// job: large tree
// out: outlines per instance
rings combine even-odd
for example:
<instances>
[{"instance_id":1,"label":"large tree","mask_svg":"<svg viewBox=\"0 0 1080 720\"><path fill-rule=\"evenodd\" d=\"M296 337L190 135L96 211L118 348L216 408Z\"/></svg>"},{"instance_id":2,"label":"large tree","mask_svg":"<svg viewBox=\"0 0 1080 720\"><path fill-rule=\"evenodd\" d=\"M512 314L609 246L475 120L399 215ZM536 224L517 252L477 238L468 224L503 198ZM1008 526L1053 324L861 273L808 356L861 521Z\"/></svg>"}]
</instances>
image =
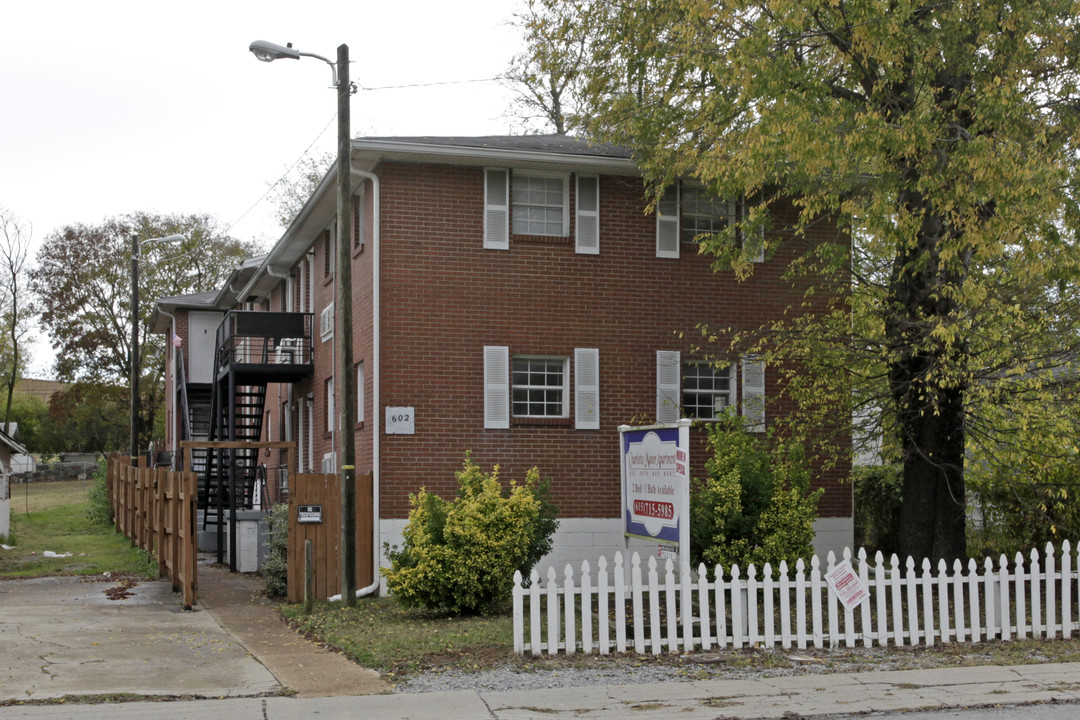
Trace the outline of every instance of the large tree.
<instances>
[{"instance_id":1,"label":"large tree","mask_svg":"<svg viewBox=\"0 0 1080 720\"><path fill-rule=\"evenodd\" d=\"M7 393L2 419L5 427L11 422L13 392L25 364L24 349L34 312L25 293L27 263L32 235L32 227L4 208L0 208L0 321L2 321L4 341L0 361L4 369L4 383Z\"/></svg>"},{"instance_id":2,"label":"large tree","mask_svg":"<svg viewBox=\"0 0 1080 720\"><path fill-rule=\"evenodd\" d=\"M850 292L835 292L834 310L801 319L797 313L758 332L756 342L772 358L802 370L790 392L834 398L834 418L853 396L893 441L903 465L902 553L948 559L965 555L965 458L976 443L985 457L1007 464L1016 453L1040 451L1047 461L1076 462L1076 425L1067 421L1075 396L1072 367L1078 348L1076 206L1079 43L1075 0L1029 0L1023 3L908 0L734 0L722 3L705 0L543 0L557 38L587 34L584 93L588 135L630 146L657 195L676 178L693 176L722 197L745 200L745 210L728 232L703 239L701 247L742 277L754 269L733 240L765 228L770 257L785 243L797 249L790 273L824 278L813 291L830 290L827 279L850 284ZM852 239L851 252L804 241L823 217L833 217ZM775 212L782 197L793 200L798 215L786 225Z\"/></svg>"},{"instance_id":3,"label":"large tree","mask_svg":"<svg viewBox=\"0 0 1080 720\"><path fill-rule=\"evenodd\" d=\"M232 270L255 251L253 247L224 235L215 219L206 215L163 215L138 213L106 219L101 225L70 225L47 235L37 254L37 264L30 274L30 287L41 307L41 326L48 332L57 355L55 371L59 380L88 383L92 387L126 386L129 378L131 351L131 236L144 239L182 233L188 240L179 245L151 243L143 246L139 270L140 315L139 319L141 416L138 420L141 446L147 443L163 399L164 337L148 334L148 321L157 298L218 290Z\"/></svg>"}]
</instances>

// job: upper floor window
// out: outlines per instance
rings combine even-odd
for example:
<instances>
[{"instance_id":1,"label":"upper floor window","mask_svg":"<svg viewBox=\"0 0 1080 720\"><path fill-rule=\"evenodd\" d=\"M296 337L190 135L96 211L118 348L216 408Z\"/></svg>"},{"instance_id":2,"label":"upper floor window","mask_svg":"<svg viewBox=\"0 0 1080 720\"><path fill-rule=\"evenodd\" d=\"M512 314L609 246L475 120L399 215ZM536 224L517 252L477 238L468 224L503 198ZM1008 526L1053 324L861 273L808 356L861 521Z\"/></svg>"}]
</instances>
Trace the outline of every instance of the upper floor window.
<instances>
[{"instance_id":1,"label":"upper floor window","mask_svg":"<svg viewBox=\"0 0 1080 720\"><path fill-rule=\"evenodd\" d=\"M323 237L324 275L324 277L328 277L333 271L335 266L335 245L333 235L330 230L325 230Z\"/></svg>"},{"instance_id":2,"label":"upper floor window","mask_svg":"<svg viewBox=\"0 0 1080 720\"><path fill-rule=\"evenodd\" d=\"M565 174L535 173L515 171L512 178L512 228L514 234L554 236L566 236L568 232L568 178Z\"/></svg>"},{"instance_id":3,"label":"upper floor window","mask_svg":"<svg viewBox=\"0 0 1080 720\"><path fill-rule=\"evenodd\" d=\"M680 258L680 243L697 242L701 235L723 232L741 215L745 215L745 210L739 210L740 203L720 199L700 184L685 181L673 183L666 188L656 207L656 257ZM745 249L751 262L763 262L765 245L761 227L748 236L740 235L739 240Z\"/></svg>"},{"instance_id":4,"label":"upper floor window","mask_svg":"<svg viewBox=\"0 0 1080 720\"><path fill-rule=\"evenodd\" d=\"M515 356L512 362L512 414L516 417L568 417L567 404L568 358L523 357Z\"/></svg>"},{"instance_id":5,"label":"upper floor window","mask_svg":"<svg viewBox=\"0 0 1080 720\"><path fill-rule=\"evenodd\" d=\"M701 186L685 183L682 188L682 201L680 231L681 242L695 242L700 235L719 232L727 228L734 215L734 204L720 199Z\"/></svg>"}]
</instances>

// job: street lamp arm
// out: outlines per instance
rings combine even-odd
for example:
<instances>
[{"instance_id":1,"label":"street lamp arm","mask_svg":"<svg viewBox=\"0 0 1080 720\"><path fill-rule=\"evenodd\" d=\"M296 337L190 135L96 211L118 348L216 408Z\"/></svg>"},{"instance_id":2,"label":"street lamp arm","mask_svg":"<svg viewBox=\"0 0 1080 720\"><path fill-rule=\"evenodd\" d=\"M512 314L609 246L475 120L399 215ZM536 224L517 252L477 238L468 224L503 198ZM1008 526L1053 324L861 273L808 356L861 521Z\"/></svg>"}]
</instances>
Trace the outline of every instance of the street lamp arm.
<instances>
[{"instance_id":1,"label":"street lamp arm","mask_svg":"<svg viewBox=\"0 0 1080 720\"><path fill-rule=\"evenodd\" d=\"M311 57L321 60L329 65L332 70L333 86L337 87L339 83L338 70L337 64L326 57L313 53L297 50L289 43L285 46L262 40L256 40L249 45L249 51L253 53L259 61L270 62L279 59L298 59L302 57Z\"/></svg>"},{"instance_id":2,"label":"street lamp arm","mask_svg":"<svg viewBox=\"0 0 1080 720\"><path fill-rule=\"evenodd\" d=\"M179 234L173 234L167 236L147 239L143 240L138 243L136 257L141 258L141 249L143 245L150 243L156 243L173 244L183 242L187 239L186 236Z\"/></svg>"}]
</instances>

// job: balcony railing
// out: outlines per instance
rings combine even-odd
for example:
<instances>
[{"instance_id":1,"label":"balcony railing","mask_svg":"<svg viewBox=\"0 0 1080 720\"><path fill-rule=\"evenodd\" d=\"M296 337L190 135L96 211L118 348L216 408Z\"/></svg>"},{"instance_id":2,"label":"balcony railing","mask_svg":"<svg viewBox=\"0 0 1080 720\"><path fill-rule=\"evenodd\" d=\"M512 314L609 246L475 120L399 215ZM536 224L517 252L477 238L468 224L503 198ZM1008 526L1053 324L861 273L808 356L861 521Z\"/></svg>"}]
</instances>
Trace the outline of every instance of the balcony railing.
<instances>
[{"instance_id":1,"label":"balcony railing","mask_svg":"<svg viewBox=\"0 0 1080 720\"><path fill-rule=\"evenodd\" d=\"M217 364L219 371L231 366L264 366L268 369L274 366L311 366L313 362L312 347L313 314L308 313L246 311L234 311L226 314L217 331Z\"/></svg>"}]
</instances>

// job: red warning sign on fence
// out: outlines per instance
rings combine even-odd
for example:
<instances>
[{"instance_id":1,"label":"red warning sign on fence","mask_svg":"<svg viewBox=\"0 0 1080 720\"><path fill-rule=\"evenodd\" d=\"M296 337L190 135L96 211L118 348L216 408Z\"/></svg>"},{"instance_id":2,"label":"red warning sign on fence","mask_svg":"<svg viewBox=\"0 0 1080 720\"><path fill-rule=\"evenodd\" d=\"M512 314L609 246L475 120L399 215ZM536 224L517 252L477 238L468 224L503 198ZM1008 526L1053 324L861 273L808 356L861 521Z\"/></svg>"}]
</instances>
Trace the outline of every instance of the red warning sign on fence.
<instances>
[{"instance_id":1,"label":"red warning sign on fence","mask_svg":"<svg viewBox=\"0 0 1080 720\"><path fill-rule=\"evenodd\" d=\"M852 610L868 597L868 592L866 587L850 565L849 561L845 560L826 573L825 578L829 586L836 594L846 610Z\"/></svg>"}]
</instances>

